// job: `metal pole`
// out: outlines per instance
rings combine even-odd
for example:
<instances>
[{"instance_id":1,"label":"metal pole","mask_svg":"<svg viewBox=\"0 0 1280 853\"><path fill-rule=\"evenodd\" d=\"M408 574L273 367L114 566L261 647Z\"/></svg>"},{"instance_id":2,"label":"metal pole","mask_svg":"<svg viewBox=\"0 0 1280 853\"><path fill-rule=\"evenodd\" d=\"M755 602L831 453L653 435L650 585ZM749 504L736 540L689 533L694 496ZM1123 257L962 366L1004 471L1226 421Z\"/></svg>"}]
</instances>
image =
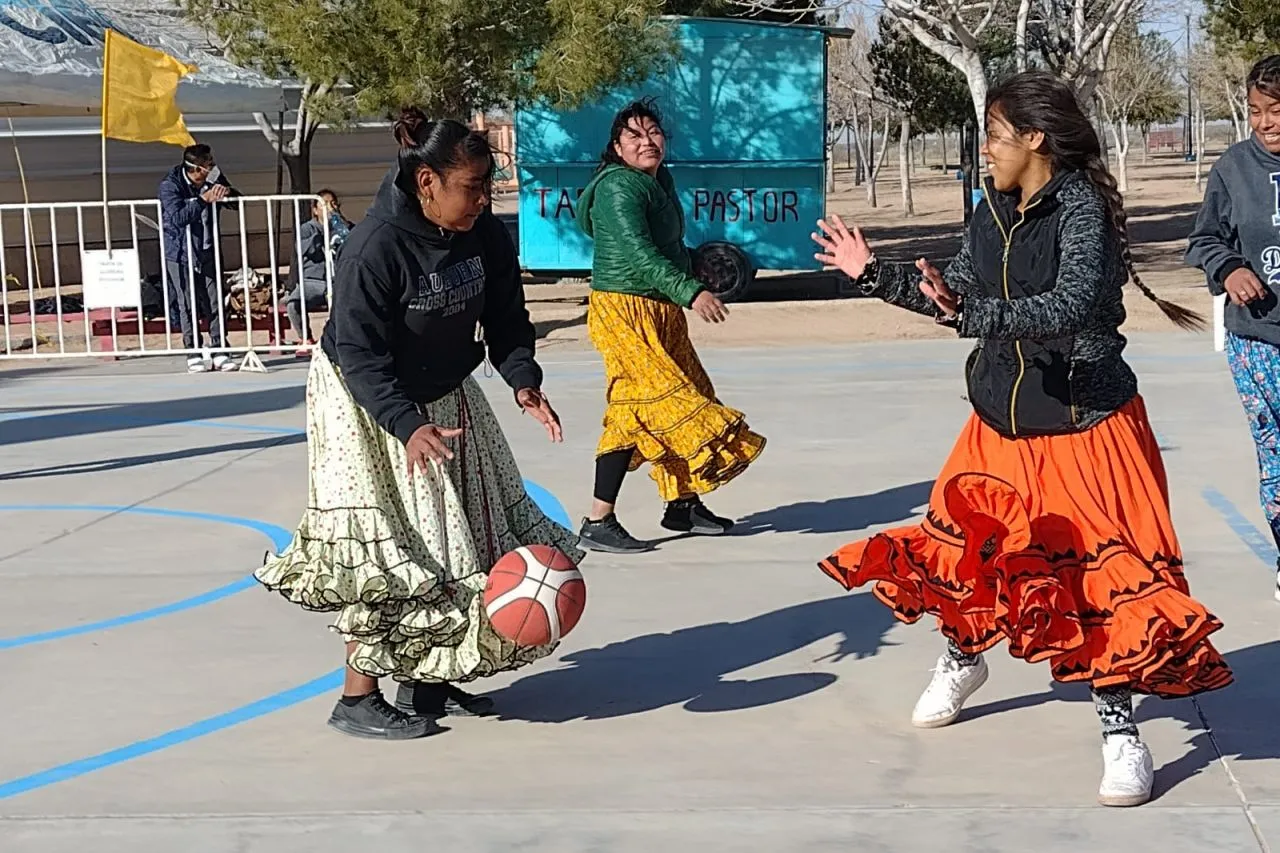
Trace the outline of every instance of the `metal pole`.
<instances>
[{"instance_id":1,"label":"metal pole","mask_svg":"<svg viewBox=\"0 0 1280 853\"><path fill-rule=\"evenodd\" d=\"M977 185L977 165L974 154L976 143L976 125L966 121L961 130L961 166L963 177L963 200L964 222L966 226L970 221L974 212L973 199L973 191Z\"/></svg>"},{"instance_id":2,"label":"metal pole","mask_svg":"<svg viewBox=\"0 0 1280 853\"><path fill-rule=\"evenodd\" d=\"M1185 16L1186 30L1187 91L1187 110L1185 123L1184 150L1188 160L1193 159L1195 155L1195 143L1192 126L1193 116L1192 50L1191 43L1191 14L1189 8Z\"/></svg>"},{"instance_id":3,"label":"metal pole","mask_svg":"<svg viewBox=\"0 0 1280 853\"><path fill-rule=\"evenodd\" d=\"M279 112L277 130L276 187L276 196L283 195L284 158L283 154L285 110L281 108ZM282 238L283 218L280 214L280 202L275 202L274 216L277 224L271 237L275 244L279 245Z\"/></svg>"}]
</instances>

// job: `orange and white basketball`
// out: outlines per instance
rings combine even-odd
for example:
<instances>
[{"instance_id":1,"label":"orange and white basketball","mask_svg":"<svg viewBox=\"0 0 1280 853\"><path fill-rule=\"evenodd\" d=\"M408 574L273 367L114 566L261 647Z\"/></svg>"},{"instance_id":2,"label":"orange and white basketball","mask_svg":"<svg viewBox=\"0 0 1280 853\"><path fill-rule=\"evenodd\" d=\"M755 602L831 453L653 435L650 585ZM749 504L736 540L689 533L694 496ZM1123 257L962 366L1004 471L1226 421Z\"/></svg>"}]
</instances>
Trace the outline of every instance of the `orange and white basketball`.
<instances>
[{"instance_id":1,"label":"orange and white basketball","mask_svg":"<svg viewBox=\"0 0 1280 853\"><path fill-rule=\"evenodd\" d=\"M489 574L484 596L486 611L495 631L520 646L542 646L558 642L576 626L584 610L586 602L585 581L575 564L561 550L545 545L532 545L518 548L504 555L494 566Z\"/></svg>"}]
</instances>

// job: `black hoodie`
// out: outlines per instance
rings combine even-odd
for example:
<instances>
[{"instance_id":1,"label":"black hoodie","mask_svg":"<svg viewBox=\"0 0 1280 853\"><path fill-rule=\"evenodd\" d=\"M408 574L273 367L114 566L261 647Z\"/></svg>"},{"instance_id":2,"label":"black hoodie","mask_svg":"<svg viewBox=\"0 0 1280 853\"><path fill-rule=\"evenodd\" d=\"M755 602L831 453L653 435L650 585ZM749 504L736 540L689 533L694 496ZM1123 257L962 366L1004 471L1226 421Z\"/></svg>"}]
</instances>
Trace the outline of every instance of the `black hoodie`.
<instances>
[{"instance_id":1,"label":"black hoodie","mask_svg":"<svg viewBox=\"0 0 1280 853\"><path fill-rule=\"evenodd\" d=\"M534 358L536 335L525 307L517 253L505 226L491 212L484 213L469 232L445 233L425 218L415 197L403 188L395 167L384 179L366 218L353 229L340 254L335 272L331 313L321 343L324 352L338 368L353 398L386 430L404 443L427 421L418 406L439 399L457 388L488 356L512 390L541 387L542 373Z\"/></svg>"}]
</instances>

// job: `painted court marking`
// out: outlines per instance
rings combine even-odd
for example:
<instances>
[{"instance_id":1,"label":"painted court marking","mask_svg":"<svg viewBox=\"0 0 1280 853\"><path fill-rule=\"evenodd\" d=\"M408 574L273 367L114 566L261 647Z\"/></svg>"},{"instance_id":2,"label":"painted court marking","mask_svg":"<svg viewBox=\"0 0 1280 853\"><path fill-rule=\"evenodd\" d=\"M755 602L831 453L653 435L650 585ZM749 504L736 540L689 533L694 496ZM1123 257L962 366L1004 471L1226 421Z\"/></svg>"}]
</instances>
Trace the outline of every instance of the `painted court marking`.
<instances>
[{"instance_id":1,"label":"painted court marking","mask_svg":"<svg viewBox=\"0 0 1280 853\"><path fill-rule=\"evenodd\" d=\"M71 779L187 742L291 706L339 688L343 682L343 671L338 669L312 681L196 723L170 731L162 735L5 782L0 783L0 800Z\"/></svg>"},{"instance_id":2,"label":"painted court marking","mask_svg":"<svg viewBox=\"0 0 1280 853\"><path fill-rule=\"evenodd\" d=\"M231 710L149 739L0 783L0 800L72 779L197 739L315 698L339 688L344 677L340 668L305 683ZM1262 534L1216 489L1208 486L1202 493L1206 501L1227 520L1228 525L1257 556L1269 565L1274 558ZM568 518L564 508L554 496L532 483L528 483L529 494L552 519ZM188 515L175 511L150 510L151 514L164 515L173 514Z\"/></svg>"},{"instance_id":3,"label":"painted court marking","mask_svg":"<svg viewBox=\"0 0 1280 853\"><path fill-rule=\"evenodd\" d=\"M213 603L256 586L258 581L250 574L231 582L191 597L128 614L86 624L0 639L0 651L57 640L150 620ZM125 513L207 521L244 527L261 532L271 540L277 553L286 547L293 535L280 526L247 518L207 513L132 506L86 505L0 505L0 511L64 511ZM561 503L548 491L532 481L524 480L525 488L530 497L550 519L570 529L571 522Z\"/></svg>"},{"instance_id":4,"label":"painted court marking","mask_svg":"<svg viewBox=\"0 0 1280 853\"><path fill-rule=\"evenodd\" d=\"M95 622L9 638L0 638L0 650L12 649L132 624L180 612L215 602L250 588L257 584L251 574L232 582L192 597L136 612ZM0 505L0 511L71 511L75 512L124 513L182 519L206 521L243 527L261 532L269 538L278 552L289 543L292 535L282 527L252 519L208 513L133 506L89 505Z\"/></svg>"},{"instance_id":5,"label":"painted court marking","mask_svg":"<svg viewBox=\"0 0 1280 853\"><path fill-rule=\"evenodd\" d=\"M315 679L256 701L157 736L0 783L0 800L66 781L197 739L296 705L340 688L343 682L343 668L338 668ZM172 510L57 505L53 506L0 506L0 511L25 509L118 511L122 510L162 516L194 517L236 523L267 532L279 550L286 545L292 536L277 526L251 520ZM549 518L567 526L568 516L563 506L550 492L527 479L525 484L528 494ZM84 633L83 629L63 629L75 633ZM256 583L250 575L246 588ZM117 617L136 622L139 618ZM267 530L279 531L275 536ZM154 608L150 613L164 608Z\"/></svg>"},{"instance_id":6,"label":"painted court marking","mask_svg":"<svg viewBox=\"0 0 1280 853\"><path fill-rule=\"evenodd\" d=\"M1213 487L1207 487L1202 490L1202 496L1208 505L1220 514L1233 532L1268 568L1276 567L1277 553L1273 542L1242 514L1226 496Z\"/></svg>"}]
</instances>

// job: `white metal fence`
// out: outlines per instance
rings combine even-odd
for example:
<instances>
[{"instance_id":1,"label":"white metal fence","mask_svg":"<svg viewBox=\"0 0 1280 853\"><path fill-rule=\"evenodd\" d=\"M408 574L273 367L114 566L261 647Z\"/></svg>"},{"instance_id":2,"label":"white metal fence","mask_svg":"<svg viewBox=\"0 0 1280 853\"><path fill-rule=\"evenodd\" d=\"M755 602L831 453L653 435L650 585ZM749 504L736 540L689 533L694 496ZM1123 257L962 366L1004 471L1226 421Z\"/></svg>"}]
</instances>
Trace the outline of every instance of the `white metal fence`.
<instances>
[{"instance_id":1,"label":"white metal fence","mask_svg":"<svg viewBox=\"0 0 1280 853\"><path fill-rule=\"evenodd\" d=\"M76 202L0 205L0 275L4 331L0 359L26 359L152 355L287 352L302 350L320 335L308 315L319 308L305 298L303 264L305 247L299 237L303 224L312 219L316 195L242 196L219 202L211 248L213 271L196 261L204 235L186 227L185 270L168 263L160 203L157 199L108 202ZM326 297L332 294L333 240L327 216L317 221L323 237ZM304 329L288 329L287 304L297 298ZM184 345L181 318L182 302L190 309L192 346ZM114 260L111 271L119 280L104 281L102 257ZM210 328L222 329L224 347L209 337Z\"/></svg>"}]
</instances>

